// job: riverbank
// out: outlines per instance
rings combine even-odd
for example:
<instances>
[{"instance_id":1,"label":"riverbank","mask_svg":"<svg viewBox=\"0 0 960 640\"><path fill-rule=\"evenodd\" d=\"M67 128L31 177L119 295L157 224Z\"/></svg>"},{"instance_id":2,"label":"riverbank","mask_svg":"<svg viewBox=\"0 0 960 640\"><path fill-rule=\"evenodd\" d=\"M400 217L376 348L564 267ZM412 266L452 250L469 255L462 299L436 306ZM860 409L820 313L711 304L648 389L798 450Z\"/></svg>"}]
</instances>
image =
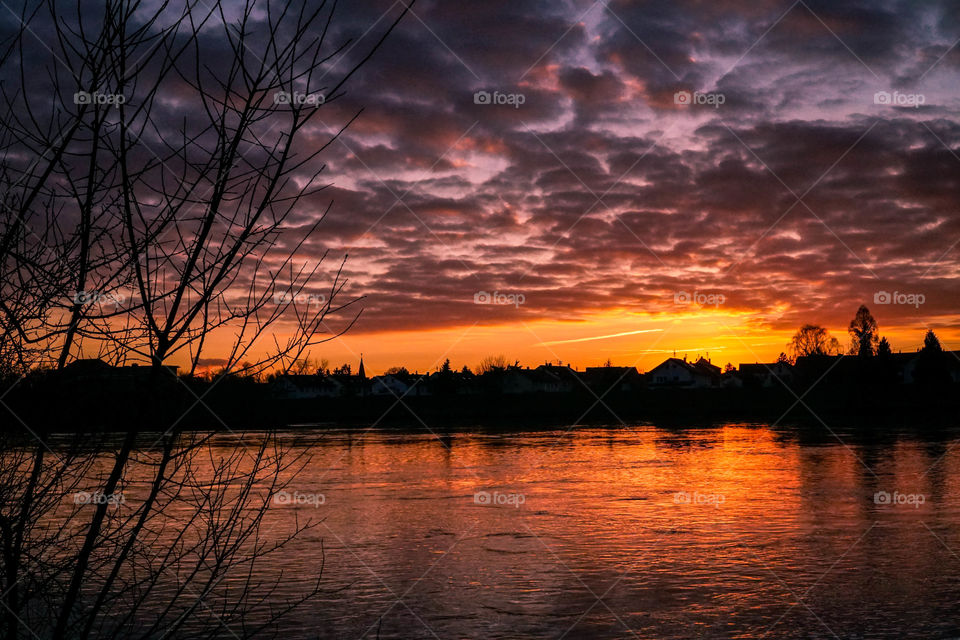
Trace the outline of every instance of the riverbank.
<instances>
[{"instance_id":1,"label":"riverbank","mask_svg":"<svg viewBox=\"0 0 960 640\"><path fill-rule=\"evenodd\" d=\"M216 383L170 377L111 385L73 380L33 384L21 381L4 399L3 430L62 431L128 430L133 423L140 429L243 429L286 428L292 425L318 425L412 429L437 429L466 425L505 428L534 428L539 425L610 424L644 421L671 424L742 421L773 422L796 420L874 424L880 422L914 424L916 429L952 423L960 416L960 389L957 384L932 387L901 385L888 387L858 386L843 389L820 387L810 389L758 388L667 389L598 393L586 389L565 393L404 396L383 395L356 397L291 399L274 397L265 386L241 379L229 379Z\"/></svg>"}]
</instances>

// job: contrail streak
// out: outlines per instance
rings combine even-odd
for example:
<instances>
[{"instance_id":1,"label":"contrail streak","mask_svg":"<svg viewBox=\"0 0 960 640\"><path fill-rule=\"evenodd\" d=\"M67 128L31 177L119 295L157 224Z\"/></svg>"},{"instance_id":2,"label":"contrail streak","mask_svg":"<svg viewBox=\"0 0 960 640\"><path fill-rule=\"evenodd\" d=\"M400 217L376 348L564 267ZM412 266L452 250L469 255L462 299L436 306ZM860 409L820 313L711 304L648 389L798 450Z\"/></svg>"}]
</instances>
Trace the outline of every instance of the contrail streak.
<instances>
[{"instance_id":1,"label":"contrail streak","mask_svg":"<svg viewBox=\"0 0 960 640\"><path fill-rule=\"evenodd\" d=\"M605 335L565 340L558 340L538 343L532 346L548 346L552 345L574 343L598 340L654 332L662 332L664 329L646 329Z\"/></svg>"}]
</instances>

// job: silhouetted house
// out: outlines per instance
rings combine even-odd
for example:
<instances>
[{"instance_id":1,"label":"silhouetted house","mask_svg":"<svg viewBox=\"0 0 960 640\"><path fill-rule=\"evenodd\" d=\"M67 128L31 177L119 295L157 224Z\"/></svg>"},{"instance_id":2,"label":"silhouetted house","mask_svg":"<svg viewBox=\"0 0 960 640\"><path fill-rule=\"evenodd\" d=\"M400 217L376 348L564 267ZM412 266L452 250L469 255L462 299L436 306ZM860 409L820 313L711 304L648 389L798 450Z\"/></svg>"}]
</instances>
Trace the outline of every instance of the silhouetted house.
<instances>
[{"instance_id":1,"label":"silhouetted house","mask_svg":"<svg viewBox=\"0 0 960 640\"><path fill-rule=\"evenodd\" d=\"M356 374L343 371L349 371L349 367L344 367L331 373L322 375L324 378L333 381L340 386L340 395L349 397L360 396L366 396L369 392L370 382L366 376L362 354Z\"/></svg>"},{"instance_id":2,"label":"silhouetted house","mask_svg":"<svg viewBox=\"0 0 960 640\"><path fill-rule=\"evenodd\" d=\"M371 378L370 383L370 394L376 396L388 396L403 397L410 390L410 386L405 382L396 376L387 374Z\"/></svg>"},{"instance_id":3,"label":"silhouetted house","mask_svg":"<svg viewBox=\"0 0 960 640\"><path fill-rule=\"evenodd\" d=\"M63 372L77 378L93 378L113 375L115 368L99 359L79 359L65 365Z\"/></svg>"},{"instance_id":4,"label":"silhouetted house","mask_svg":"<svg viewBox=\"0 0 960 640\"><path fill-rule=\"evenodd\" d=\"M647 374L648 388L703 388L719 386L721 377L721 369L711 364L708 360L701 358L694 364L675 357L667 359Z\"/></svg>"},{"instance_id":5,"label":"silhouetted house","mask_svg":"<svg viewBox=\"0 0 960 640\"><path fill-rule=\"evenodd\" d=\"M722 373L720 367L713 365L709 359L701 357L695 362L693 366L712 378L717 384Z\"/></svg>"},{"instance_id":6,"label":"silhouetted house","mask_svg":"<svg viewBox=\"0 0 960 640\"><path fill-rule=\"evenodd\" d=\"M794 376L801 384L840 388L857 384L897 384L960 383L960 351L948 351L929 353L918 351L911 353L900 353L864 358L854 355L829 356L821 355L798 357L794 367Z\"/></svg>"},{"instance_id":7,"label":"silhouetted house","mask_svg":"<svg viewBox=\"0 0 960 640\"><path fill-rule=\"evenodd\" d=\"M579 385L576 379L576 373L568 367L549 365L541 365L535 369L523 368L516 366L509 367L498 375L500 389L503 394L555 393L568 392L573 390L575 385Z\"/></svg>"},{"instance_id":8,"label":"silhouetted house","mask_svg":"<svg viewBox=\"0 0 960 640\"><path fill-rule=\"evenodd\" d=\"M723 371L721 375L720 385L724 388L741 388L745 386L745 381L743 375L737 370Z\"/></svg>"},{"instance_id":9,"label":"silhouetted house","mask_svg":"<svg viewBox=\"0 0 960 640\"><path fill-rule=\"evenodd\" d=\"M534 372L537 376L536 390L543 392L554 393L559 392L568 393L582 386L578 376L578 372L566 365L557 365L545 364L537 367Z\"/></svg>"},{"instance_id":10,"label":"silhouetted house","mask_svg":"<svg viewBox=\"0 0 960 640\"><path fill-rule=\"evenodd\" d=\"M354 374L338 373L333 373L323 376L339 386L341 396L361 396L366 395L368 383L366 379Z\"/></svg>"},{"instance_id":11,"label":"silhouetted house","mask_svg":"<svg viewBox=\"0 0 960 640\"><path fill-rule=\"evenodd\" d=\"M794 383L794 370L792 365L788 362L779 361L772 363L740 364L737 377L742 381L742 386L749 386L769 388L773 387L781 388L785 385L790 386Z\"/></svg>"},{"instance_id":12,"label":"silhouetted house","mask_svg":"<svg viewBox=\"0 0 960 640\"><path fill-rule=\"evenodd\" d=\"M372 395L409 397L434 395L429 374L410 373L405 371L394 373L386 374L370 379L369 384L369 391Z\"/></svg>"},{"instance_id":13,"label":"silhouetted house","mask_svg":"<svg viewBox=\"0 0 960 640\"><path fill-rule=\"evenodd\" d=\"M107 379L116 380L121 378L132 379L138 379L158 372L168 376L177 377L180 368L175 365L162 365L156 372L151 365L141 366L137 364L115 367L96 358L79 359L64 365L63 374L76 379Z\"/></svg>"},{"instance_id":14,"label":"silhouetted house","mask_svg":"<svg viewBox=\"0 0 960 640\"><path fill-rule=\"evenodd\" d=\"M888 367L891 381L902 384L911 384L915 382L915 374L919 353L917 352L909 353L897 353L891 354L884 359L878 358L878 363L882 363Z\"/></svg>"},{"instance_id":15,"label":"silhouetted house","mask_svg":"<svg viewBox=\"0 0 960 640\"><path fill-rule=\"evenodd\" d=\"M585 385L598 394L605 393L609 391L632 392L641 390L644 386L644 378L635 367L602 366L604 367L587 367L580 376Z\"/></svg>"},{"instance_id":16,"label":"silhouetted house","mask_svg":"<svg viewBox=\"0 0 960 640\"><path fill-rule=\"evenodd\" d=\"M946 366L949 373L951 381L955 383L960 383L960 351L945 351L944 354L946 357Z\"/></svg>"},{"instance_id":17,"label":"silhouetted house","mask_svg":"<svg viewBox=\"0 0 960 640\"><path fill-rule=\"evenodd\" d=\"M531 370L527 369L523 369L517 366L510 366L498 376L501 390L503 394L521 394L534 392L537 385Z\"/></svg>"},{"instance_id":18,"label":"silhouetted house","mask_svg":"<svg viewBox=\"0 0 960 640\"><path fill-rule=\"evenodd\" d=\"M409 386L407 396L430 396L434 394L430 383L430 374L420 374L416 372L409 375L407 382Z\"/></svg>"},{"instance_id":19,"label":"silhouetted house","mask_svg":"<svg viewBox=\"0 0 960 640\"><path fill-rule=\"evenodd\" d=\"M471 372L468 371L464 372L455 372L455 393L462 395L470 395L479 393L481 390L478 381L477 376Z\"/></svg>"},{"instance_id":20,"label":"silhouetted house","mask_svg":"<svg viewBox=\"0 0 960 640\"><path fill-rule=\"evenodd\" d=\"M936 381L950 383L960 382L960 351L948 351L929 353L919 352L904 354L900 353L890 355L896 369L898 380L904 384L922 383Z\"/></svg>"},{"instance_id":21,"label":"silhouetted house","mask_svg":"<svg viewBox=\"0 0 960 640\"><path fill-rule=\"evenodd\" d=\"M828 377L834 381L839 379L841 367L846 369L854 359L838 355L819 355L798 356L794 364L794 377L797 382L803 385L821 384Z\"/></svg>"},{"instance_id":22,"label":"silhouetted house","mask_svg":"<svg viewBox=\"0 0 960 640\"><path fill-rule=\"evenodd\" d=\"M443 396L450 395L469 395L479 393L481 389L476 375L469 371L439 370L429 374L425 382L430 394Z\"/></svg>"},{"instance_id":23,"label":"silhouetted house","mask_svg":"<svg viewBox=\"0 0 960 640\"><path fill-rule=\"evenodd\" d=\"M297 375L290 374L279 376L271 382L271 391L275 397L286 399L297 399L329 397L339 397L345 394L345 388L343 384L332 376L318 375Z\"/></svg>"}]
</instances>

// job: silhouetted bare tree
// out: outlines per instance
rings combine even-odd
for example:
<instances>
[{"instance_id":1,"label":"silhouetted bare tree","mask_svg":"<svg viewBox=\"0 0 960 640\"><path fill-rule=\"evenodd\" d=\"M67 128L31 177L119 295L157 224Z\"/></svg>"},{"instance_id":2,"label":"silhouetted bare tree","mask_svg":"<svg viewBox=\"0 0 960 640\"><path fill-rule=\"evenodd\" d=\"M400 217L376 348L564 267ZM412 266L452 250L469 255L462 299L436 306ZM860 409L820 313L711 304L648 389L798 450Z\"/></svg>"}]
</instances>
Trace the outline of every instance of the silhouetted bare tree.
<instances>
[{"instance_id":1,"label":"silhouetted bare tree","mask_svg":"<svg viewBox=\"0 0 960 640\"><path fill-rule=\"evenodd\" d=\"M794 358L816 355L838 355L841 350L839 342L836 338L832 337L825 328L817 325L808 324L801 327L793 337L788 345Z\"/></svg>"},{"instance_id":2,"label":"silhouetted bare tree","mask_svg":"<svg viewBox=\"0 0 960 640\"><path fill-rule=\"evenodd\" d=\"M878 325L866 305L861 305L849 325L848 330L851 336L851 354L863 357L870 357L876 354L878 346Z\"/></svg>"},{"instance_id":3,"label":"silhouetted bare tree","mask_svg":"<svg viewBox=\"0 0 960 640\"><path fill-rule=\"evenodd\" d=\"M350 122L321 142L304 143L304 132L322 107L342 97L345 84L376 51L413 4L402 4L378 39L332 77L330 64L351 42L329 43L335 2L224 2L213 0L150 4L137 0L106 0L100 3L26 2L15 15L18 26L0 45L0 372L21 376L38 367L63 368L76 358L96 356L113 363L149 361L156 376L173 357L196 369L214 337L225 337L224 372L254 373L302 361L312 345L332 338L324 321L357 301L343 298L342 256L321 293L314 285L326 254L310 264L300 258L302 247L322 222L326 211L292 233L291 215L319 190L320 156ZM0 445L0 616L5 637L210 637L224 623L233 636L257 637L284 612L317 592L317 584L307 585L301 598L270 599L277 585L261 584L253 565L309 525L297 523L273 544L260 536L268 505L298 463L268 436L214 451L210 438L185 435L173 426L151 445L131 430L112 439L78 436L56 446L6 435ZM357 316L353 314L338 331L347 331Z\"/></svg>"}]
</instances>

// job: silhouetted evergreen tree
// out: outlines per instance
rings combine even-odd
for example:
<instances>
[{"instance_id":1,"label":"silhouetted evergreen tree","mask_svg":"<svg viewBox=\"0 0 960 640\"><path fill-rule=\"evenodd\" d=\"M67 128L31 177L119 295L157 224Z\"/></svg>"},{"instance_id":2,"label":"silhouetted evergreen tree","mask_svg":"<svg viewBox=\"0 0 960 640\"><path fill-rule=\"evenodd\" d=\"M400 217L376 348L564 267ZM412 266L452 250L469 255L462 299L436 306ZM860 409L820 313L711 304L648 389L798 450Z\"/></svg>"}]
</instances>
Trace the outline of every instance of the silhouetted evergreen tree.
<instances>
[{"instance_id":1,"label":"silhouetted evergreen tree","mask_svg":"<svg viewBox=\"0 0 960 640\"><path fill-rule=\"evenodd\" d=\"M888 341L885 337L882 337L878 343L877 352L878 357L887 357L892 356L892 350Z\"/></svg>"},{"instance_id":2,"label":"silhouetted evergreen tree","mask_svg":"<svg viewBox=\"0 0 960 640\"><path fill-rule=\"evenodd\" d=\"M949 372L945 358L947 357L943 350L939 340L932 330L928 330L924 338L924 345L919 354L914 376L916 383L924 385L940 385L950 380Z\"/></svg>"}]
</instances>

